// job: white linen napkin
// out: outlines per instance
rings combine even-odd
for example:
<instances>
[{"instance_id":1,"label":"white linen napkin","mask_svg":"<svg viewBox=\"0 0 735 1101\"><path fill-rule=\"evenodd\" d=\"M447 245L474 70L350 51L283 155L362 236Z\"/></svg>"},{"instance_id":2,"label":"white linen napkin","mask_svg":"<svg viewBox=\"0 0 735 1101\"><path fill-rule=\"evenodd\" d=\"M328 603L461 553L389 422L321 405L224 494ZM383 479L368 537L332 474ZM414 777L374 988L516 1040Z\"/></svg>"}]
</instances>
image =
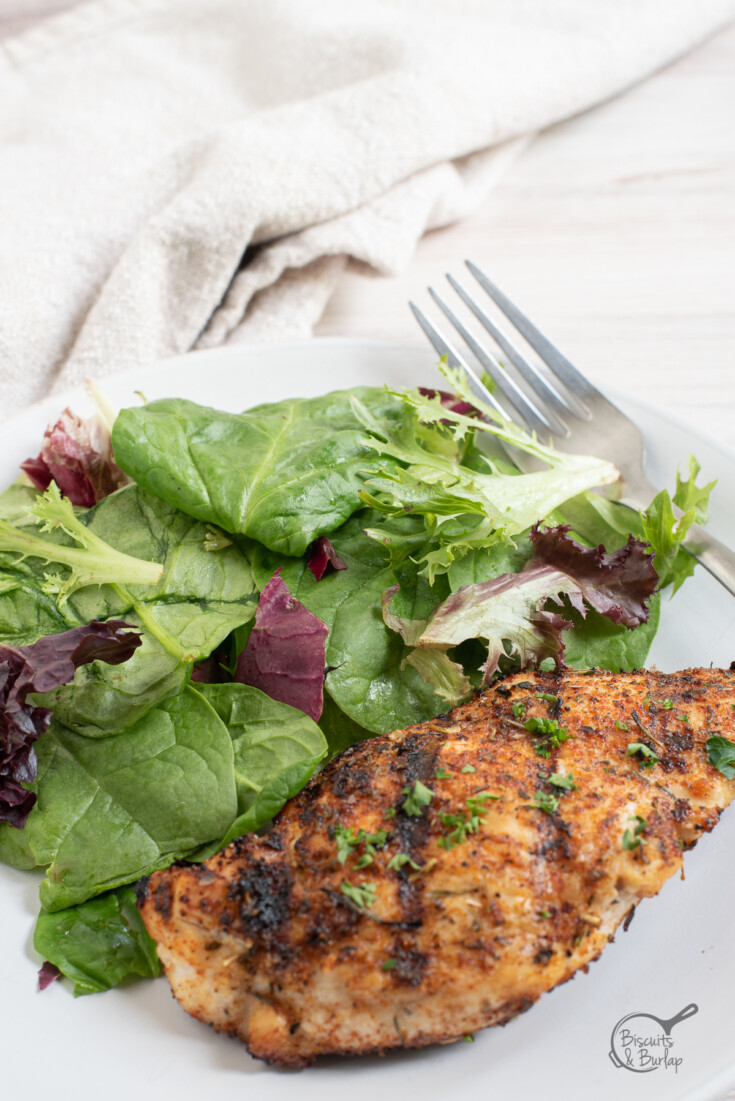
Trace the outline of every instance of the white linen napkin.
<instances>
[{"instance_id":1,"label":"white linen napkin","mask_svg":"<svg viewBox=\"0 0 735 1101\"><path fill-rule=\"evenodd\" d=\"M0 366L6 415L56 388L185 351L230 341L290 337L310 333L348 256L387 273L405 266L421 233L460 217L479 202L527 135L613 95L687 48L735 14L734 0L444 0L94 0L0 45Z\"/></svg>"}]
</instances>

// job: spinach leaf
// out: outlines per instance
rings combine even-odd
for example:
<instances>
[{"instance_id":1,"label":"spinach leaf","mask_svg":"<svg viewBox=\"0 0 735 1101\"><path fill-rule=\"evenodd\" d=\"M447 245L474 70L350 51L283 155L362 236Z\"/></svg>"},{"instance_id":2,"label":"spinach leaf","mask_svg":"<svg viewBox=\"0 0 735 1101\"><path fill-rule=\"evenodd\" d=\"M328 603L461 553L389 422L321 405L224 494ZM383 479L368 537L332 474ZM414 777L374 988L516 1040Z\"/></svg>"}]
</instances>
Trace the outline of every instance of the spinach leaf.
<instances>
[{"instance_id":1,"label":"spinach leaf","mask_svg":"<svg viewBox=\"0 0 735 1101\"><path fill-rule=\"evenodd\" d=\"M324 707L319 722L320 727L327 741L328 747L328 754L330 759L348 747L360 741L373 736L374 732L366 729L340 709L329 693L325 691L324 700Z\"/></svg>"},{"instance_id":2,"label":"spinach leaf","mask_svg":"<svg viewBox=\"0 0 735 1101\"><path fill-rule=\"evenodd\" d=\"M413 667L404 663L409 651L400 636L387 628L383 619L381 602L383 592L398 582L400 589L393 602L393 610L409 619L425 619L448 592L439 577L432 588L412 564L410 569L404 566L395 571L385 568L358 584L336 609L327 647L327 662L330 669L325 680L325 687L339 708L356 723L370 731L383 733L432 718L446 710L446 705Z\"/></svg>"},{"instance_id":3,"label":"spinach leaf","mask_svg":"<svg viewBox=\"0 0 735 1101\"><path fill-rule=\"evenodd\" d=\"M201 694L187 686L177 697L152 709L123 735L95 740L79 736L55 719L38 745L38 778L33 787L40 797L22 831L11 831L24 837L25 854L19 853L17 842L7 846L9 826L0 826L0 859L18 861L23 856L48 869L40 890L41 904L49 911L59 910L131 881L188 854L206 842L224 836L237 813L233 747L228 729Z\"/></svg>"},{"instance_id":4,"label":"spinach leaf","mask_svg":"<svg viewBox=\"0 0 735 1101\"><path fill-rule=\"evenodd\" d=\"M164 399L139 408L122 410L113 428L113 442L117 463L144 489L203 521L218 525L228 532L248 535L272 549L290 555L302 555L317 536L331 532L362 506L357 494L364 480L360 474L370 450L361 443L365 434L352 409L351 400L356 393L377 417L400 418L400 403L380 389L360 388L311 399L296 399L260 406L241 414L229 414L179 399Z\"/></svg>"},{"instance_id":5,"label":"spinach leaf","mask_svg":"<svg viewBox=\"0 0 735 1101\"><path fill-rule=\"evenodd\" d=\"M84 622L66 605L60 610L54 597L44 592L40 589L41 576L34 571L27 561L0 568L0 640L9 645L29 645L46 635L59 633Z\"/></svg>"},{"instance_id":6,"label":"spinach leaf","mask_svg":"<svg viewBox=\"0 0 735 1101\"><path fill-rule=\"evenodd\" d=\"M28 485L17 481L10 486L0 494L0 519L15 525L29 523L33 523L29 516L29 510L38 496L38 490Z\"/></svg>"},{"instance_id":7,"label":"spinach leaf","mask_svg":"<svg viewBox=\"0 0 735 1101\"><path fill-rule=\"evenodd\" d=\"M728 779L733 779L735 775L735 743L721 735L713 735L706 741L706 747L709 763Z\"/></svg>"},{"instance_id":8,"label":"spinach leaf","mask_svg":"<svg viewBox=\"0 0 735 1101\"><path fill-rule=\"evenodd\" d=\"M648 621L633 629L629 629L622 625L616 625L593 609L589 610L585 619L565 604L563 616L574 624L574 629L563 633L565 646L564 661L573 668L599 667L616 673L644 667L654 637L659 625L661 597L656 592L650 599Z\"/></svg>"},{"instance_id":9,"label":"spinach leaf","mask_svg":"<svg viewBox=\"0 0 735 1101\"><path fill-rule=\"evenodd\" d=\"M302 712L286 704L275 701L257 688L237 683L214 685L199 685L199 690L228 728L232 739L237 800L237 816L229 828L222 843L258 828L280 810L284 803L303 787L327 752L327 743L317 724Z\"/></svg>"},{"instance_id":10,"label":"spinach leaf","mask_svg":"<svg viewBox=\"0 0 735 1101\"><path fill-rule=\"evenodd\" d=\"M112 670L97 662L77 674L73 683L45 696L42 701L62 723L87 736L106 736L127 728L157 703L176 694L186 682L192 662L206 658L232 631L253 619L257 598L251 568L242 550L232 544L214 552L206 549L207 526L133 486L111 495L82 517L92 532L127 554L163 563L163 575L157 586L90 586L74 593L68 601L70 612L84 622L124 614L127 620L143 629L143 645L124 669Z\"/></svg>"},{"instance_id":11,"label":"spinach leaf","mask_svg":"<svg viewBox=\"0 0 735 1101\"><path fill-rule=\"evenodd\" d=\"M125 886L69 908L53 913L41 911L34 934L34 947L45 959L54 964L65 976L73 981L75 996L108 990L130 976L155 977L162 972L154 941L147 932L137 908L135 890L132 886Z\"/></svg>"}]
</instances>

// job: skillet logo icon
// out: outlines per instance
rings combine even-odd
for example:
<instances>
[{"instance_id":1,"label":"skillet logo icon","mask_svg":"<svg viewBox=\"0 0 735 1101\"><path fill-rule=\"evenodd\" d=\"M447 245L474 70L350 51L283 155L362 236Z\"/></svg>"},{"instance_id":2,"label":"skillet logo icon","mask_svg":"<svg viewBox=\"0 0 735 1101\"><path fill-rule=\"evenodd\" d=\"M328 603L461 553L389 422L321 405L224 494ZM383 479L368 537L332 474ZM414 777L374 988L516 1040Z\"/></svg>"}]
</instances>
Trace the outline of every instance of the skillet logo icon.
<instances>
[{"instance_id":1,"label":"skillet logo icon","mask_svg":"<svg viewBox=\"0 0 735 1101\"><path fill-rule=\"evenodd\" d=\"M614 1027L611 1038L610 1058L616 1067L639 1073L646 1073L662 1068L677 1073L683 1061L683 1057L675 1053L675 1041L671 1034L672 1029L681 1022L691 1017L698 1012L698 1005L691 1003L670 1019L661 1019L649 1013L637 1012L626 1015Z\"/></svg>"}]
</instances>

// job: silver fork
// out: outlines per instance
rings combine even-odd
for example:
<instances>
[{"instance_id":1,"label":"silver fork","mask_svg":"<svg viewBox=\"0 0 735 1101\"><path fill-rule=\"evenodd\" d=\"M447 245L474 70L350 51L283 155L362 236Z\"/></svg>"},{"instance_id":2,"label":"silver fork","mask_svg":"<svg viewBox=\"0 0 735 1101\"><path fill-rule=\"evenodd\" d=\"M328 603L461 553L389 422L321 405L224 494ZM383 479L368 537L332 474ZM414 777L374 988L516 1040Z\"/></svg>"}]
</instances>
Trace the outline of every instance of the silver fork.
<instances>
[{"instance_id":1,"label":"silver fork","mask_svg":"<svg viewBox=\"0 0 735 1101\"><path fill-rule=\"evenodd\" d=\"M440 355L446 355L450 366L459 367L467 374L471 387L504 418L508 418L552 442L559 450L588 454L611 461L621 472L623 487L619 500L635 509L645 508L658 491L644 472L644 440L638 427L584 377L569 361L474 263L465 261L472 276L540 358L546 369L529 360L461 284L447 274L449 284L492 338L510 367L502 366L491 349L480 343L448 304L430 287L430 296L494 382L505 404L501 404L483 383L476 369L464 359L414 302L408 303L427 338ZM685 549L735 597L735 553L695 523L684 541ZM527 461L526 455L513 456L523 469Z\"/></svg>"}]
</instances>

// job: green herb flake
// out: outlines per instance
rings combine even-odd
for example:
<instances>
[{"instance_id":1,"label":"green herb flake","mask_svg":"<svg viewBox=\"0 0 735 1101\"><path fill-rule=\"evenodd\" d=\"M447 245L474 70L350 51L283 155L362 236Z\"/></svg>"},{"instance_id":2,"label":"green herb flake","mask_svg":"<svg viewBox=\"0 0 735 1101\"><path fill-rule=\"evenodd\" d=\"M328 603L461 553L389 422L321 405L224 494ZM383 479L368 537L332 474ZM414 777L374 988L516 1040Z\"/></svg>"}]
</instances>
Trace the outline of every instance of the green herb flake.
<instances>
[{"instance_id":1,"label":"green herb flake","mask_svg":"<svg viewBox=\"0 0 735 1101\"><path fill-rule=\"evenodd\" d=\"M630 727L619 719L617 719L614 724L616 728L622 731L628 732Z\"/></svg>"},{"instance_id":2,"label":"green herb flake","mask_svg":"<svg viewBox=\"0 0 735 1101\"><path fill-rule=\"evenodd\" d=\"M420 781L416 781L411 789L408 785L402 789L402 794L406 797L401 808L406 815L413 817L418 817L422 815L422 808L429 805L433 796L433 791L426 786Z\"/></svg>"},{"instance_id":3,"label":"green herb flake","mask_svg":"<svg viewBox=\"0 0 735 1101\"><path fill-rule=\"evenodd\" d=\"M661 706L665 710L673 710L674 706L673 701L669 698L665 698Z\"/></svg>"},{"instance_id":4,"label":"green herb flake","mask_svg":"<svg viewBox=\"0 0 735 1101\"><path fill-rule=\"evenodd\" d=\"M395 807L390 807L384 811L384 817L391 818L395 816L397 812Z\"/></svg>"},{"instance_id":5,"label":"green herb flake","mask_svg":"<svg viewBox=\"0 0 735 1101\"><path fill-rule=\"evenodd\" d=\"M545 909L538 911L538 917L544 919L549 919L551 916L551 912Z\"/></svg>"},{"instance_id":6,"label":"green herb flake","mask_svg":"<svg viewBox=\"0 0 735 1101\"><path fill-rule=\"evenodd\" d=\"M721 735L712 735L705 744L710 764L729 780L735 778L735 743Z\"/></svg>"},{"instance_id":7,"label":"green herb flake","mask_svg":"<svg viewBox=\"0 0 735 1101\"><path fill-rule=\"evenodd\" d=\"M451 772L447 770L442 766L441 766L435 770L435 779L447 779L451 778L452 774Z\"/></svg>"},{"instance_id":8,"label":"green herb flake","mask_svg":"<svg viewBox=\"0 0 735 1101\"><path fill-rule=\"evenodd\" d=\"M568 791L579 789L575 782L572 774L553 773L548 777L547 782L559 788Z\"/></svg>"},{"instance_id":9,"label":"green herb flake","mask_svg":"<svg viewBox=\"0 0 735 1101\"><path fill-rule=\"evenodd\" d=\"M643 700L643 705L649 707L653 706L653 701L650 693L647 693Z\"/></svg>"},{"instance_id":10,"label":"green herb flake","mask_svg":"<svg viewBox=\"0 0 735 1101\"><path fill-rule=\"evenodd\" d=\"M337 858L340 863L344 864L351 854L353 849L358 843L358 835L356 829L345 827L342 823L338 823L335 828L334 832L337 843Z\"/></svg>"},{"instance_id":11,"label":"green herb flake","mask_svg":"<svg viewBox=\"0 0 735 1101\"><path fill-rule=\"evenodd\" d=\"M542 660L539 664L539 671L544 672L553 672L556 667L556 663L554 657L547 657Z\"/></svg>"},{"instance_id":12,"label":"green herb flake","mask_svg":"<svg viewBox=\"0 0 735 1101\"><path fill-rule=\"evenodd\" d=\"M633 851L641 846L644 840L642 836L646 827L646 820L639 815L631 816L630 821L637 822L632 831L628 827L624 832L622 842L622 849L629 851Z\"/></svg>"},{"instance_id":13,"label":"green herb flake","mask_svg":"<svg viewBox=\"0 0 735 1101\"><path fill-rule=\"evenodd\" d=\"M385 972L390 971L396 969L397 964L397 960L394 958L389 958L384 960L381 966L381 970Z\"/></svg>"},{"instance_id":14,"label":"green herb flake","mask_svg":"<svg viewBox=\"0 0 735 1101\"><path fill-rule=\"evenodd\" d=\"M464 1041L468 1043L474 1043L475 1039L474 1035L470 1034L466 1034L464 1037Z\"/></svg>"},{"instance_id":15,"label":"green herb flake","mask_svg":"<svg viewBox=\"0 0 735 1101\"><path fill-rule=\"evenodd\" d=\"M487 791L482 791L466 799L466 804L472 813L478 814L482 814L486 813L485 803L488 801L495 801L501 799L500 795L491 793Z\"/></svg>"},{"instance_id":16,"label":"green herb flake","mask_svg":"<svg viewBox=\"0 0 735 1101\"><path fill-rule=\"evenodd\" d=\"M361 884L353 884L345 879L340 885L340 891L355 904L363 908L370 909L376 900L376 884L371 882L364 882Z\"/></svg>"},{"instance_id":17,"label":"green herb flake","mask_svg":"<svg viewBox=\"0 0 735 1101\"><path fill-rule=\"evenodd\" d=\"M555 813L558 808L560 802L559 798L549 793L540 790L536 792L535 797L531 805L535 808L543 811L549 814Z\"/></svg>"},{"instance_id":18,"label":"green herb flake","mask_svg":"<svg viewBox=\"0 0 735 1101\"><path fill-rule=\"evenodd\" d=\"M675 716L677 720L682 722L688 725L690 724L690 717L688 713L683 714Z\"/></svg>"},{"instance_id":19,"label":"green herb flake","mask_svg":"<svg viewBox=\"0 0 735 1101\"><path fill-rule=\"evenodd\" d=\"M474 773L476 772L476 768L472 765L468 763L462 768L461 772L465 774Z\"/></svg>"},{"instance_id":20,"label":"green herb flake","mask_svg":"<svg viewBox=\"0 0 735 1101\"><path fill-rule=\"evenodd\" d=\"M551 693L536 693L536 699L542 700L546 702L550 705L555 705L559 703L559 697Z\"/></svg>"},{"instance_id":21,"label":"green herb flake","mask_svg":"<svg viewBox=\"0 0 735 1101\"><path fill-rule=\"evenodd\" d=\"M640 742L634 742L628 744L626 756L638 756L640 760L639 762L642 769L652 769L659 760L658 755L646 745Z\"/></svg>"},{"instance_id":22,"label":"green herb flake","mask_svg":"<svg viewBox=\"0 0 735 1101\"><path fill-rule=\"evenodd\" d=\"M482 791L467 798L465 802L469 812L454 813L442 812L440 816L443 825L448 828L449 832L438 839L437 844L442 848L448 851L465 841L468 836L478 831L487 812L486 803L490 800L498 800L500 796L486 791Z\"/></svg>"},{"instance_id":23,"label":"green herb flake","mask_svg":"<svg viewBox=\"0 0 735 1101\"><path fill-rule=\"evenodd\" d=\"M346 827L341 823L337 823L334 832L337 843L337 859L341 864L345 864L355 848L361 845L365 845L365 853L361 855L356 865L358 869L369 865L378 848L383 847L389 835L387 831L381 829L373 834L368 834L363 828L358 831L353 828Z\"/></svg>"},{"instance_id":24,"label":"green herb flake","mask_svg":"<svg viewBox=\"0 0 735 1101\"><path fill-rule=\"evenodd\" d=\"M511 705L511 710L514 717L517 720L525 718L526 710L526 705L521 702L516 702Z\"/></svg>"},{"instance_id":25,"label":"green herb flake","mask_svg":"<svg viewBox=\"0 0 735 1101\"><path fill-rule=\"evenodd\" d=\"M537 733L543 736L533 742L535 752L539 756L546 758L550 757L551 747L559 747L571 737L566 728L560 726L555 719L532 717L524 722L525 729L532 733Z\"/></svg>"},{"instance_id":26,"label":"green herb flake","mask_svg":"<svg viewBox=\"0 0 735 1101\"><path fill-rule=\"evenodd\" d=\"M407 864L416 871L420 871L422 869L422 865L415 863L407 853L399 852L391 858L387 865L387 870L398 870Z\"/></svg>"}]
</instances>

